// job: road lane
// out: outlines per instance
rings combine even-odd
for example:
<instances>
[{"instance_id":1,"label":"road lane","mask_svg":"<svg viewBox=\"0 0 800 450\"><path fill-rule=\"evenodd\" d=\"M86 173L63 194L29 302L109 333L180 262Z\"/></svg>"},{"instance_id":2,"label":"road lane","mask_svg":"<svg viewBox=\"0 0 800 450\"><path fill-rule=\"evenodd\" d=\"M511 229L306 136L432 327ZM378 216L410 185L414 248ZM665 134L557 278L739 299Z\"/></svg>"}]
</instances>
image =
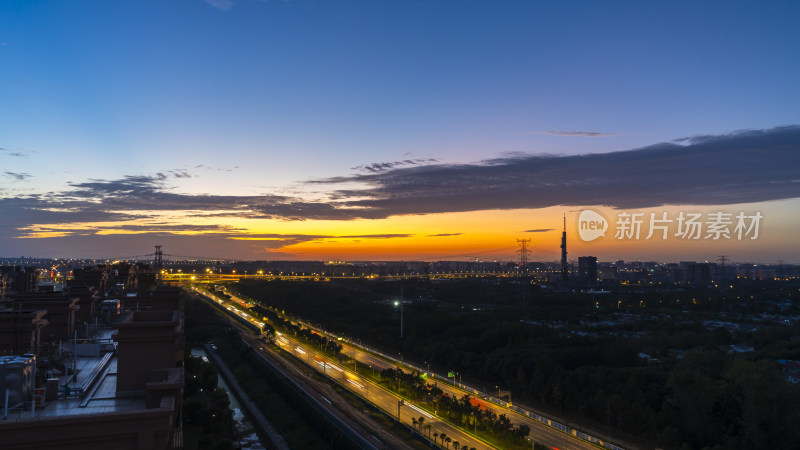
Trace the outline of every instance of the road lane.
<instances>
[{"instance_id":1,"label":"road lane","mask_svg":"<svg viewBox=\"0 0 800 450\"><path fill-rule=\"evenodd\" d=\"M275 343L287 352L304 361L316 370L330 377L393 416L397 418L399 402L404 401L399 408L399 420L413 426L412 418L426 417L424 423L433 425L430 431L431 436L435 433L444 433L454 441L458 441L462 445L481 450L495 448L490 445L469 434L463 430L425 411L421 408L410 403L406 403L402 398L345 367L334 362L308 346L298 342L286 334L276 336ZM428 430L424 427L419 433L428 435Z\"/></svg>"},{"instance_id":2,"label":"road lane","mask_svg":"<svg viewBox=\"0 0 800 450\"><path fill-rule=\"evenodd\" d=\"M267 363L280 372L298 388L306 393L305 395L315 399L317 404L333 415L335 420L343 424L351 432L357 434L363 438L361 448L377 448L383 450L412 448L384 427L373 420L365 411L358 409L343 398L327 383L310 377L284 356L279 356L277 352L269 349L240 322L234 319L232 312L227 317L232 325L238 329L240 337ZM218 299L211 299L224 306L226 305ZM335 399L332 403L328 398Z\"/></svg>"},{"instance_id":3,"label":"road lane","mask_svg":"<svg viewBox=\"0 0 800 450\"><path fill-rule=\"evenodd\" d=\"M491 445L452 424L430 414L415 405L406 402L400 403L403 399L379 385L342 366L309 346L284 333L276 333L275 344L317 371L327 376L349 390L357 394L404 423L413 427L413 419L425 416L425 422L432 425L430 432L431 438L434 433L445 434L462 446L466 445L479 450L494 449ZM243 315L236 305L241 300L235 299L231 302L221 299L206 291L195 288L196 291L216 302L226 309L232 315L236 315L244 318L252 323L259 323L255 318ZM418 430L420 434L428 435L428 429ZM257 346L257 350L263 353L265 350ZM330 401L323 397L324 401Z\"/></svg>"},{"instance_id":4,"label":"road lane","mask_svg":"<svg viewBox=\"0 0 800 450\"><path fill-rule=\"evenodd\" d=\"M447 394L459 398L468 395L477 401L482 409L488 410L498 415L505 414L514 425L524 424L531 428L531 437L537 442L550 447L576 449L597 449L597 446L541 423L536 420L520 414L513 410L501 406L463 390L455 386L430 377L426 380L428 384L435 385ZM354 356L358 363L377 367L378 371L388 368L399 368L409 373L409 368L395 362L385 360L355 346L343 344L343 353L352 358Z\"/></svg>"},{"instance_id":5,"label":"road lane","mask_svg":"<svg viewBox=\"0 0 800 450\"><path fill-rule=\"evenodd\" d=\"M488 396L477 395L433 377L428 377L427 382L438 386L444 392L457 398L468 395L479 400L482 407L491 411L498 415L505 414L513 425L527 425L531 430L529 437L540 443L549 447L562 449L591 450L604 447L585 440L508 408L488 400ZM367 347L345 339L340 341L343 346L343 353L354 359L359 363L367 365L378 371L388 368L399 368L407 372L416 370L390 356L372 348ZM339 339L335 334L315 326L287 316L276 311L282 317L289 319L324 335L330 339ZM246 304L245 300L231 294L231 300L239 304ZM320 371L324 371L325 367L320 366Z\"/></svg>"}]
</instances>

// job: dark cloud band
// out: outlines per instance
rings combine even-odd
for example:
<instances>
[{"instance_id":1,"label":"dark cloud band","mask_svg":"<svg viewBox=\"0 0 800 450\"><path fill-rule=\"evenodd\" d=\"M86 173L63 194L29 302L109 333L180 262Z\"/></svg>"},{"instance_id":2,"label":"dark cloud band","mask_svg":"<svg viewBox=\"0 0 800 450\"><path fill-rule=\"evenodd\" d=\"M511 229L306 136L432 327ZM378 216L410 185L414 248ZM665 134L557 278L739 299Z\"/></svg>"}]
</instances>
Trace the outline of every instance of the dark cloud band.
<instances>
[{"instance_id":1,"label":"dark cloud band","mask_svg":"<svg viewBox=\"0 0 800 450\"><path fill-rule=\"evenodd\" d=\"M355 175L308 181L306 185L324 189L328 194L328 201L308 201L296 196L276 195L229 196L176 194L169 192L169 180L192 176L188 172L177 170L166 171L150 176L128 176L118 180L92 180L71 184L71 190L47 194L0 198L0 237L14 237L31 225L74 223L97 221L118 222L145 219L155 220L158 211L181 211L190 216L218 217L221 224L226 217L267 218L285 220L336 220L377 219L400 215L486 210L600 205L618 208L640 208L666 205L721 205L786 199L800 197L800 126L786 126L767 130L745 131L716 136L699 136L637 149L609 153L567 156L545 155L515 155L469 164L409 164L384 166ZM152 223L129 231L162 233L183 232L236 233L221 225L206 229L171 228ZM362 189L334 189L344 183L362 185ZM371 238L367 236L337 236L344 238Z\"/></svg>"},{"instance_id":2,"label":"dark cloud band","mask_svg":"<svg viewBox=\"0 0 800 450\"><path fill-rule=\"evenodd\" d=\"M485 161L477 164L433 165L398 169L379 174L367 174L316 181L330 184L361 182L370 187L357 191L337 190L338 198L360 198L343 203L353 215L366 218L379 218L402 214L421 214L496 209L539 208L561 205L601 205L619 208L642 208L668 204L687 205L718 205L775 200L800 197L800 126L789 126L766 130L736 132L728 135L692 137L683 145L668 143L632 150L600 154L565 156L519 156Z\"/></svg>"}]
</instances>

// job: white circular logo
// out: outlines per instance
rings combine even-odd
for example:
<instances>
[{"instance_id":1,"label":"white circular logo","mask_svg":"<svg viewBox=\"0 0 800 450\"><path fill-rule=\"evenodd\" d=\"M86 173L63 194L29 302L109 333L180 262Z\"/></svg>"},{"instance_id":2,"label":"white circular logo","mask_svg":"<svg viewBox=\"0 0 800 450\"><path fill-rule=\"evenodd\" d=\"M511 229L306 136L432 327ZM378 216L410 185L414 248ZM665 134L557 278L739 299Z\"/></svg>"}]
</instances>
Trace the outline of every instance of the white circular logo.
<instances>
[{"instance_id":1,"label":"white circular logo","mask_svg":"<svg viewBox=\"0 0 800 450\"><path fill-rule=\"evenodd\" d=\"M579 238L584 241L591 241L604 236L608 228L608 222L603 216L596 212L591 210L582 210L579 216L578 225Z\"/></svg>"}]
</instances>

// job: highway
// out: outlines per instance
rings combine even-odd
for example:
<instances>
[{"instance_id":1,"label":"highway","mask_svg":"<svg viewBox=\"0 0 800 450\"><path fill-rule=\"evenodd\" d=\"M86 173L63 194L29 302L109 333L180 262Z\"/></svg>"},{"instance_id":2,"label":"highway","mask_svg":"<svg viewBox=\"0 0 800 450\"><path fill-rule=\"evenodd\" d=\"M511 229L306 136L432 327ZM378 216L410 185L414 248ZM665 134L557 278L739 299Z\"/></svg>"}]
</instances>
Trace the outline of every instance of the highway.
<instances>
[{"instance_id":1,"label":"highway","mask_svg":"<svg viewBox=\"0 0 800 450\"><path fill-rule=\"evenodd\" d=\"M531 433L528 437L533 439L537 442L552 448L567 449L597 449L597 446L526 416L488 400L485 396L476 395L472 392L467 391L449 383L438 380L431 376L427 380L428 384L434 384L445 393L459 399L465 395L470 395L472 404L493 412L498 415L505 414L514 425L524 424L531 428ZM388 356L379 357L369 351L360 349L357 345L345 344L342 353L354 359L359 363L374 367L379 371L388 368L399 368L407 372L412 371L408 366L400 362L390 360ZM418 371L426 372L425 368Z\"/></svg>"},{"instance_id":2,"label":"highway","mask_svg":"<svg viewBox=\"0 0 800 450\"><path fill-rule=\"evenodd\" d=\"M470 395L473 404L499 415L504 413L514 425L524 424L531 428L531 433L528 437L537 442L552 448L565 449L597 449L598 446L521 414L511 409L497 404L487 400L485 396L479 396L448 383L429 377L427 380L429 384L434 384L445 393L459 399L465 395ZM343 354L355 359L359 363L374 367L379 371L388 368L399 368L407 372L412 370L409 366L386 355L378 356L372 351L365 350L350 342L344 345ZM419 372L425 372L424 368Z\"/></svg>"},{"instance_id":3,"label":"highway","mask_svg":"<svg viewBox=\"0 0 800 450\"><path fill-rule=\"evenodd\" d=\"M530 416L498 403L506 403L498 399L491 400L489 395L465 386L464 389L444 381L442 377L429 373L428 384L435 384L447 394L459 398L469 394L473 403L498 415L505 414L513 425L525 424L532 430L528 438L554 449L565 450L569 449L584 450L607 448L623 450L621 447L565 426L557 421L529 412ZM319 372L324 372L349 389L367 398L382 409L396 415L398 397L389 391L362 378L347 368L342 367L336 362L327 360L323 363L319 353L295 341L288 336L282 335L276 341L285 350L313 365ZM343 354L354 359L359 363L372 367L378 371L388 368L399 368L408 372L415 370L426 372L424 368L413 367L379 351L348 340L343 340ZM430 433L443 431L449 436L463 445L469 441L468 446L478 448L492 448L488 444L437 417L429 417L430 413L421 414L422 408L407 405L400 408L400 419L407 423L411 423L411 418L425 417L425 423L435 424L437 428ZM338 338L335 334L306 323L301 324L332 339ZM232 295L231 300L241 305L245 304L244 300Z\"/></svg>"},{"instance_id":4,"label":"highway","mask_svg":"<svg viewBox=\"0 0 800 450\"><path fill-rule=\"evenodd\" d=\"M602 448L623 449L610 443L604 447L600 442L592 443L573 434L556 428L562 424L554 420L539 416L550 423L543 423L535 418L522 414L515 410L501 405L489 400L490 396L474 390L470 391L444 381L443 377L437 376L423 368L413 367L379 351L345 339L343 345L342 353L360 363L374 368L378 371L388 368L398 368L407 372L417 369L420 373L427 372L431 375L427 380L428 384L434 384L446 394L459 398L468 395L472 398L472 403L477 405L481 408L491 411L498 415L505 414L513 425L527 425L532 429L528 438L551 448L563 449L583 449L588 450ZM330 338L338 339L333 333L326 331L307 323L301 323L305 326ZM237 301L244 301L232 296ZM503 400L495 399L498 403Z\"/></svg>"},{"instance_id":5,"label":"highway","mask_svg":"<svg viewBox=\"0 0 800 450\"><path fill-rule=\"evenodd\" d=\"M399 410L399 420L407 424L413 424L412 419L424 418L424 424L431 424L430 435L444 433L454 441L459 442L461 446L466 445L470 448L483 449L489 449L493 447L468 434L455 426L443 421L413 404L404 402L401 398L375 383L358 375L349 369L325 357L315 350L292 339L284 333L276 337L275 343L299 359L303 360L320 372L325 374L342 385L390 414L396 418ZM419 431L428 436L427 427Z\"/></svg>"},{"instance_id":6,"label":"highway","mask_svg":"<svg viewBox=\"0 0 800 450\"><path fill-rule=\"evenodd\" d=\"M324 275L320 274L268 274L204 273L200 272L194 273L162 273L162 281L170 283L198 283L235 282L245 279L271 281L275 280L298 281L329 281L333 279L374 279L391 280L416 278L433 279L460 279L482 277L533 277L540 276L544 277L553 272L542 271L529 273L513 272L452 272L430 273L413 273L378 275L372 274L333 275L329 274Z\"/></svg>"},{"instance_id":7,"label":"highway","mask_svg":"<svg viewBox=\"0 0 800 450\"><path fill-rule=\"evenodd\" d=\"M482 450L495 448L476 437L447 422L428 413L417 406L405 402L400 398L383 387L364 378L334 361L307 345L285 334L278 334L274 343L287 352L306 363L317 371L327 376L349 390L397 419L399 411L399 420L413 427L413 419L424 418L424 424L422 430L417 426L418 433L433 438L435 433L444 434L460 445ZM196 288L197 292L216 301L228 310L231 315L236 315L255 324L261 323L239 309L236 303L230 303L218 298L209 292ZM322 396L322 400L332 405L330 398L332 395L328 393L329 397ZM264 353L266 348L258 346L254 348ZM430 429L424 426L428 424L432 425ZM241 299L232 299L236 302Z\"/></svg>"},{"instance_id":8,"label":"highway","mask_svg":"<svg viewBox=\"0 0 800 450\"><path fill-rule=\"evenodd\" d=\"M238 328L240 337L268 365L279 372L299 390L303 392L306 399L311 399L312 406L319 410L327 410L324 415L331 417L345 432L343 434L352 436L355 432L359 437L355 442L358 447L369 449L405 449L410 447L390 431L367 416L365 411L361 411L341 397L329 384L310 377L297 366L275 352L268 349L260 339L239 320L235 320L234 316L242 317L234 311L234 305L223 302L216 299L219 304L228 308L229 313L228 318L231 324ZM198 297L208 302L208 298ZM201 290L197 293L205 295Z\"/></svg>"}]
</instances>

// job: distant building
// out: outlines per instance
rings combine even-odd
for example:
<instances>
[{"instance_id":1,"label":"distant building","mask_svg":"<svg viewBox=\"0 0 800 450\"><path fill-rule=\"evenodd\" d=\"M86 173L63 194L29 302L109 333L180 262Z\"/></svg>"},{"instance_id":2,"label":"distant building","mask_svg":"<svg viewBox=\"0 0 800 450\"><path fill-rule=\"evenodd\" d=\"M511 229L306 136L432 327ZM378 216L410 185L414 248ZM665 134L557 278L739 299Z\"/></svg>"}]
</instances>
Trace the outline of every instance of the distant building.
<instances>
[{"instance_id":1,"label":"distant building","mask_svg":"<svg viewBox=\"0 0 800 450\"><path fill-rule=\"evenodd\" d=\"M604 283L611 283L619 281L619 271L618 266L614 265L612 266L606 266L600 267L600 280Z\"/></svg>"},{"instance_id":2,"label":"distant building","mask_svg":"<svg viewBox=\"0 0 800 450\"><path fill-rule=\"evenodd\" d=\"M587 285L592 285L596 284L597 280L598 271L597 258L593 256L584 256L578 258L578 275L582 284Z\"/></svg>"},{"instance_id":3,"label":"distant building","mask_svg":"<svg viewBox=\"0 0 800 450\"><path fill-rule=\"evenodd\" d=\"M711 280L711 273L709 264L705 263L698 263L690 261L683 261L679 263L680 275L679 282L682 284L695 287L705 287L709 285Z\"/></svg>"},{"instance_id":4,"label":"distant building","mask_svg":"<svg viewBox=\"0 0 800 450\"><path fill-rule=\"evenodd\" d=\"M23 293L32 292L36 290L38 279L35 268L31 267L9 266L0 266L0 296L9 293Z\"/></svg>"}]
</instances>

